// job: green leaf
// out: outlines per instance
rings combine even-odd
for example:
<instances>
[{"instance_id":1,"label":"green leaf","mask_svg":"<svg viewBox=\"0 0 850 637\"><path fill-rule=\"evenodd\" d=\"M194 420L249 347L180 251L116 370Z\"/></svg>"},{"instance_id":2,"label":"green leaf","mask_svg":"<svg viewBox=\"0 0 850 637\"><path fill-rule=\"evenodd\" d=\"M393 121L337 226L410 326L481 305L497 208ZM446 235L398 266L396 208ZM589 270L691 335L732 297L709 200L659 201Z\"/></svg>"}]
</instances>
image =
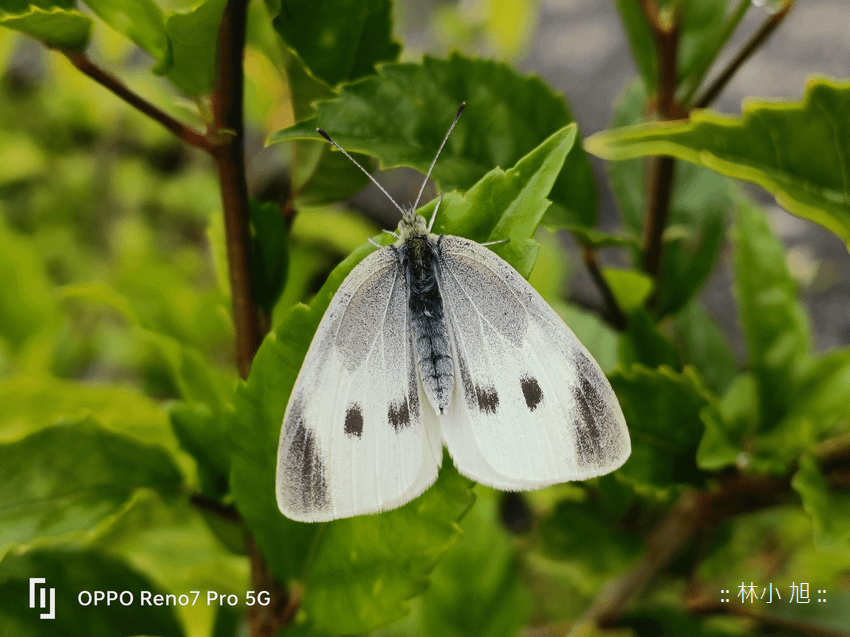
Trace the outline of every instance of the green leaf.
<instances>
[{"instance_id":1,"label":"green leaf","mask_svg":"<svg viewBox=\"0 0 850 637\"><path fill-rule=\"evenodd\" d=\"M827 550L850 546L850 497L845 493L838 493L831 489L819 468L817 462L809 453L800 458L799 467L791 482L792 488L800 494L804 508L811 518L815 540L819 548Z\"/></svg>"},{"instance_id":2,"label":"green leaf","mask_svg":"<svg viewBox=\"0 0 850 637\"><path fill-rule=\"evenodd\" d=\"M92 529L124 504L137 488L147 487L166 493L176 493L182 483L181 473L163 448L142 443L135 439L111 432L87 419L76 423L43 429L17 441L0 445L0 545L4 548L12 543L26 543L38 538L59 536L70 532Z\"/></svg>"},{"instance_id":3,"label":"green leaf","mask_svg":"<svg viewBox=\"0 0 850 637\"><path fill-rule=\"evenodd\" d=\"M625 226L634 238L640 238L642 234L643 221L646 205L646 191L645 162L642 158L606 163L605 168ZM609 129L618 129L642 122L645 116L647 94L645 84L639 80L635 80L623 93L614 106L614 110ZM639 263L640 253L635 250L635 262Z\"/></svg>"},{"instance_id":4,"label":"green leaf","mask_svg":"<svg viewBox=\"0 0 850 637\"><path fill-rule=\"evenodd\" d=\"M165 30L164 16L159 6L152 0L83 0L104 22L127 37L159 62L157 70L161 72L166 70L171 64L170 42Z\"/></svg>"},{"instance_id":5,"label":"green leaf","mask_svg":"<svg viewBox=\"0 0 850 637\"><path fill-rule=\"evenodd\" d=\"M30 5L19 13L0 13L0 25L19 31L42 41L47 46L76 52L84 50L90 40L93 22L90 18L70 8L64 9L57 7L53 7L46 9Z\"/></svg>"},{"instance_id":6,"label":"green leaf","mask_svg":"<svg viewBox=\"0 0 850 637\"><path fill-rule=\"evenodd\" d=\"M784 247L772 234L765 213L754 205L742 200L736 206L734 233L735 296L738 304L740 322L747 346L748 360L757 382L763 422L766 428L775 425L790 406L796 376L810 349L810 341L807 318L798 298L797 285L787 268Z\"/></svg>"},{"instance_id":7,"label":"green leaf","mask_svg":"<svg viewBox=\"0 0 850 637\"><path fill-rule=\"evenodd\" d=\"M68 299L78 299L106 305L116 310L131 324L134 336L153 347L164 360L181 395L185 400L206 403L216 415L221 416L225 405L229 400L235 380L226 375L218 373L197 349L170 336L145 328L131 301L114 289L101 284L81 284L62 287L62 297Z\"/></svg>"},{"instance_id":8,"label":"green leaf","mask_svg":"<svg viewBox=\"0 0 850 637\"><path fill-rule=\"evenodd\" d=\"M292 185L295 193L293 205L297 208L305 206L314 206L343 201L362 190L369 182L368 177L347 157L341 153L332 151L330 145L325 142L317 142L305 140L295 142L295 165L292 177ZM368 170L370 158L361 154L353 154L354 158Z\"/></svg>"},{"instance_id":9,"label":"green leaf","mask_svg":"<svg viewBox=\"0 0 850 637\"><path fill-rule=\"evenodd\" d=\"M50 636L83 634L101 637L126 637L130 635L156 635L162 637L182 637L184 633L171 607L150 605L140 612L140 593L148 590L154 595L164 593L157 585L122 562L96 551L38 548L22 553L8 553L0 563L0 634L21 637L46 637ZM46 581L41 586L55 591L55 619L43 620L39 618L40 610L29 608L30 577L43 577ZM83 606L77 598L81 591L113 591L117 592L128 591L133 594L133 603L126 606L117 601L108 604L104 601Z\"/></svg>"},{"instance_id":10,"label":"green leaf","mask_svg":"<svg viewBox=\"0 0 850 637\"><path fill-rule=\"evenodd\" d=\"M32 339L38 337L46 323L56 321L57 309L45 268L33 241L7 228L4 220L0 220L0 242L4 246L0 253L0 290L4 291L0 299L0 336L13 351L20 350Z\"/></svg>"},{"instance_id":11,"label":"green leaf","mask_svg":"<svg viewBox=\"0 0 850 637\"><path fill-rule=\"evenodd\" d=\"M570 304L553 301L549 303L555 309L579 340L587 349L606 374L612 371L618 365L618 333L600 318L597 313L585 310Z\"/></svg>"},{"instance_id":12,"label":"green leaf","mask_svg":"<svg viewBox=\"0 0 850 637\"><path fill-rule=\"evenodd\" d=\"M42 376L15 376L0 380L0 442L11 442L44 428L58 423L79 420L93 414L106 427L116 433L130 435L144 442L160 444L171 450L177 450L177 443L169 427L165 411L153 401L138 393L118 387L94 386Z\"/></svg>"},{"instance_id":13,"label":"green leaf","mask_svg":"<svg viewBox=\"0 0 850 637\"><path fill-rule=\"evenodd\" d=\"M542 553L556 560L582 563L593 574L606 575L622 572L640 553L643 547L639 536L626 530L620 521L606 514L595 500L583 502L564 500L557 504L556 508L541 520L539 530Z\"/></svg>"},{"instance_id":14,"label":"green leaf","mask_svg":"<svg viewBox=\"0 0 850 637\"><path fill-rule=\"evenodd\" d=\"M688 122L654 123L598 133L585 140L585 148L590 152L608 160L620 160L649 155L670 155L711 169L725 175L757 183L776 196L778 203L794 214L821 224L850 243L850 163L846 149L850 147L850 84L821 78L809 81L803 103L784 103L750 102L744 105L742 118L737 119L706 111L695 111Z\"/></svg>"},{"instance_id":15,"label":"green leaf","mask_svg":"<svg viewBox=\"0 0 850 637\"><path fill-rule=\"evenodd\" d=\"M646 310L641 308L634 311L629 318L627 327L619 336L619 360L627 368L636 362L653 368L665 365L675 368L680 368L678 355L672 342Z\"/></svg>"},{"instance_id":16,"label":"green leaf","mask_svg":"<svg viewBox=\"0 0 850 637\"><path fill-rule=\"evenodd\" d=\"M280 9L273 21L274 26L285 42L295 50L314 75L332 86L346 80L353 80L372 73L376 63L396 60L401 47L392 38L391 2L387 0L334 0L317 3L300 0L280 0Z\"/></svg>"},{"instance_id":17,"label":"green leaf","mask_svg":"<svg viewBox=\"0 0 850 637\"><path fill-rule=\"evenodd\" d=\"M318 117L270 135L268 144L290 139L320 139L315 130L318 125L348 152L356 151L380 158L382 168L409 166L426 173L461 102L466 101L466 110L441 154L432 174L443 191L468 189L494 166L510 166L559 129L574 121L566 103L536 76L522 77L505 64L478 59L468 59L456 54L445 61L425 56L422 64L386 64L379 67L379 74L342 87L340 98L316 103ZM551 193L551 200L558 205L559 217L547 216L546 225L574 225L585 228L593 227L596 217L596 190L587 157L577 143L573 148Z\"/></svg>"},{"instance_id":18,"label":"green leaf","mask_svg":"<svg viewBox=\"0 0 850 637\"><path fill-rule=\"evenodd\" d=\"M656 46L652 32L639 2L631 0L614 0L627 35L632 57L639 71L644 83L653 93L657 85L658 77L657 61L658 57Z\"/></svg>"},{"instance_id":19,"label":"green leaf","mask_svg":"<svg viewBox=\"0 0 850 637\"><path fill-rule=\"evenodd\" d=\"M674 321L676 338L676 342L686 364L693 365L700 373L708 388L718 395L722 395L726 391L738 372L736 360L729 344L729 339L697 300L693 300L676 314Z\"/></svg>"},{"instance_id":20,"label":"green leaf","mask_svg":"<svg viewBox=\"0 0 850 637\"><path fill-rule=\"evenodd\" d=\"M653 279L644 273L633 270L627 270L612 268L603 268L602 274L619 306L626 314L630 314L643 306L653 288Z\"/></svg>"},{"instance_id":21,"label":"green leaf","mask_svg":"<svg viewBox=\"0 0 850 637\"><path fill-rule=\"evenodd\" d=\"M635 364L630 370L616 370L609 378L620 402L630 433L632 444L631 456L619 471L620 475L639 487L662 490L681 484L703 485L705 478L695 463L695 455L704 430L700 412L711 403L711 397L702 386L697 375L689 368L680 374L668 367L650 368Z\"/></svg>"},{"instance_id":22,"label":"green leaf","mask_svg":"<svg viewBox=\"0 0 850 637\"><path fill-rule=\"evenodd\" d=\"M451 548L434 571L431 584L422 596L418 609L421 620L423 634L450 637L515 637L528 618L530 611L530 601L521 581L519 556L509 536L499 521L496 503L493 497L483 497L464 518L460 524L463 534L455 546Z\"/></svg>"},{"instance_id":23,"label":"green leaf","mask_svg":"<svg viewBox=\"0 0 850 637\"><path fill-rule=\"evenodd\" d=\"M304 591L302 606L319 629L342 634L365 632L404 616L408 610L406 600L424 591L428 584L428 575L441 557L457 540L461 534L455 521L471 506L474 499L469 490L472 482L456 473L447 456L436 484L408 505L380 515L354 517L327 523L315 539L314 558L303 579Z\"/></svg>"},{"instance_id":24,"label":"green leaf","mask_svg":"<svg viewBox=\"0 0 850 637\"><path fill-rule=\"evenodd\" d=\"M275 500L276 451L285 407L300 366L320 320L341 282L374 247L367 244L356 249L331 275L310 306L296 306L272 334L267 337L256 355L248 381L238 387L231 422L233 452L231 487L236 504L275 573L284 581L298 576L304 583L303 607L317 627L343 632L363 632L402 616L406 609L404 601L424 589L426 576L444 550L456 539L455 522L471 503L470 482L450 468L444 468L435 486L404 507L379 515L338 520L326 525L299 524L280 515ZM507 172L495 168L463 197L444 199L437 222L440 231L455 234L471 233L475 238L512 237L512 242L527 247L546 206L545 197L574 139L574 127L567 127L554 135ZM506 252L513 265L530 269L528 250L515 250Z\"/></svg>"},{"instance_id":25,"label":"green leaf","mask_svg":"<svg viewBox=\"0 0 850 637\"><path fill-rule=\"evenodd\" d=\"M287 230L282 210L278 204L271 202L260 202L251 198L250 209L252 232L251 275L255 300L265 312L271 312L286 283L288 264L288 243Z\"/></svg>"},{"instance_id":26,"label":"green leaf","mask_svg":"<svg viewBox=\"0 0 850 637\"><path fill-rule=\"evenodd\" d=\"M22 181L37 177L42 174L47 165L47 156L37 144L28 136L12 131L0 130L0 186L4 187ZM3 227L0 232L7 232Z\"/></svg>"},{"instance_id":27,"label":"green leaf","mask_svg":"<svg viewBox=\"0 0 850 637\"><path fill-rule=\"evenodd\" d=\"M713 47L724 35L725 14L728 0L701 0L697 2L680 2L678 5L681 11L681 20L677 56L677 85L679 85L705 62L704 56L717 52Z\"/></svg>"},{"instance_id":28,"label":"green leaf","mask_svg":"<svg viewBox=\"0 0 850 637\"><path fill-rule=\"evenodd\" d=\"M195 590L212 590L226 594L235 594L243 600L246 590L250 590L250 566L247 558L240 554L233 555L233 547L244 552L244 528L241 524L214 514L206 515L206 511L197 506L187 497L163 497L148 489L139 489L114 519L99 528L97 534L87 545L121 559L165 588L165 592L180 595ZM205 592L201 592L201 596L195 606L182 606L178 609L186 626L191 628L190 635L209 635L210 631L198 630L212 623L214 609L206 605ZM234 547L223 545L219 538L224 534L218 531L228 522L239 539Z\"/></svg>"},{"instance_id":29,"label":"green leaf","mask_svg":"<svg viewBox=\"0 0 850 637\"><path fill-rule=\"evenodd\" d=\"M212 91L215 74L215 58L219 24L226 4L226 0L205 0L190 11L180 12L170 12L165 19L165 30L172 44L173 63L166 76L178 89L191 96L203 96Z\"/></svg>"},{"instance_id":30,"label":"green leaf","mask_svg":"<svg viewBox=\"0 0 850 637\"><path fill-rule=\"evenodd\" d=\"M229 442L222 419L216 416L205 403L180 402L171 406L169 410L170 422L182 448L196 459L202 494L218 499L228 492L229 456Z\"/></svg>"},{"instance_id":31,"label":"green leaf","mask_svg":"<svg viewBox=\"0 0 850 637\"><path fill-rule=\"evenodd\" d=\"M733 205L726 179L710 171L692 165L678 163L671 202L670 223L664 233L663 259L657 311L660 316L676 312L690 301L704 285L713 271L723 243L727 212Z\"/></svg>"},{"instance_id":32,"label":"green leaf","mask_svg":"<svg viewBox=\"0 0 850 637\"><path fill-rule=\"evenodd\" d=\"M787 419L799 427L802 420L810 423L814 430L825 434L836 422L850 420L850 347L831 351L813 360L802 370L796 383L794 396L790 403Z\"/></svg>"}]
</instances>

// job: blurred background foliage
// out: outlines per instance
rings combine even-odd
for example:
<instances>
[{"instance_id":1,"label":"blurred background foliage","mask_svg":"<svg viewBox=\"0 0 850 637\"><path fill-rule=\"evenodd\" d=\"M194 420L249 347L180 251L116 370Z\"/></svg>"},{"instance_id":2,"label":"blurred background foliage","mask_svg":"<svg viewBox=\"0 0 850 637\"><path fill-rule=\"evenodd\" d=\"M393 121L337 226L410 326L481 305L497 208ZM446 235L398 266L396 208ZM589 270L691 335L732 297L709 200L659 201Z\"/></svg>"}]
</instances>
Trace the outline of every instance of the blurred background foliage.
<instances>
[{"instance_id":1,"label":"blurred background foliage","mask_svg":"<svg viewBox=\"0 0 850 637\"><path fill-rule=\"evenodd\" d=\"M596 197L586 160L551 197L556 202L545 225L571 230L580 247L568 256L559 234L541 227L534 236L541 245L529 280L565 319L610 376L633 434L634 458L617 474L520 495L473 489L448 466L428 498L432 517L421 520L402 512L329 525L325 531L277 519L271 490L258 491L256 477L230 465L240 453L274 458L283 397L262 392L291 381L293 370L275 371L272 344L257 356L257 375L239 389L219 183L210 159L84 76L66 58L17 31L0 29L0 392L0 631L10 635L53 635L26 611L27 577L44 576L58 589L59 625L71 635L244 635L244 593L253 587L245 529L256 535L266 560L302 608L281 634L476 635L564 635L590 618L608 635L846 635L850 622L850 507L846 487L850 357L845 345L816 355L795 281L763 211L713 166L678 162L665 244L667 266L656 280L642 268L647 185L645 156L674 151L639 137L597 137L587 148L623 162L606 165L621 227L595 229ZM275 22L274 1L249 6L244 69L247 173L256 231L265 216L277 249L267 253L285 286L259 301L277 334L295 334L304 350L311 334L289 311L296 303L311 301L340 261L397 218L371 189L344 203L366 184L337 154L327 154L295 126L314 116L313 100L343 97L318 112L330 119L376 77L370 65L344 69ZM535 0L472 0L455 3L398 2L393 6L395 38L376 58L420 64L421 54L465 56L426 64L486 68L473 54L503 62L496 70L547 107L558 128L574 119L560 94L503 69L520 63L535 37L541 7ZM84 15L98 15L86 53L168 114L201 129L210 123L209 77L147 30L114 29L102 3L91 2ZM726 23L749 4L700 0L683 28L677 98L689 107ZM612 129L639 123L658 106L658 69L637 2L617 4L639 74L613 109ZM238 607L184 606L127 613L120 608L80 608L72 591L97 589L175 592L214 590L240 596ZM744 347L734 346L699 297L723 250L730 253ZM199 3L157 0L170 35L195 29L208 40L223 3L209 2L202 26L180 23ZM600 287L614 299L563 298L588 251L604 254ZM721 605L719 592L748 584L781 589L783 604ZM379 176L399 201L414 200L419 178L407 167ZM607 616L597 607L618 597L607 585L633 583L643 572L636 601ZM448 150L439 183L466 190L493 164L463 182ZM525 123L501 113L468 126L504 129L507 140ZM356 150L392 165L418 166L416 157L394 158L366 142ZM846 185L827 226L842 238L848 206ZM810 583L811 604L787 604L790 583ZM824 88L848 116L847 83ZM832 191L804 176L802 190L830 199ZM576 182L591 184L587 201L567 195ZM3 15L17 15L28 3L3 1ZM712 504L704 527L692 526L700 506ZM407 540L382 553L391 534ZM384 16L391 5L374 1L374 15ZM347 555L352 539L367 558ZM753 491L733 491L741 475ZM365 82L340 88L338 82L359 77ZM535 139L502 169L536 147ZM282 205L287 228L274 224ZM662 18L675 5L661 1ZM832 176L850 178L845 166ZM815 602L823 588L829 603Z\"/></svg>"}]
</instances>

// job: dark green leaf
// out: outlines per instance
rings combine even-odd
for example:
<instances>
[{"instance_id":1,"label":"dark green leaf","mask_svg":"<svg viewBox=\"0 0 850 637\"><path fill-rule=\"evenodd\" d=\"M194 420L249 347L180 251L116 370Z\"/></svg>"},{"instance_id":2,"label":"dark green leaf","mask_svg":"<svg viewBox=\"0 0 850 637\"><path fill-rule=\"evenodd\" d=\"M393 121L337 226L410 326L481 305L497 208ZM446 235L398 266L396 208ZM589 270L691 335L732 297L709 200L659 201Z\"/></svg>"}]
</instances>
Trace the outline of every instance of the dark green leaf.
<instances>
[{"instance_id":1,"label":"dark green leaf","mask_svg":"<svg viewBox=\"0 0 850 637\"><path fill-rule=\"evenodd\" d=\"M713 270L723 243L727 211L731 208L732 203L726 179L708 170L679 162L676 167L676 173L671 203L670 222L664 233L663 258L657 311L660 316L675 312L689 302L705 283Z\"/></svg>"},{"instance_id":2,"label":"dark green leaf","mask_svg":"<svg viewBox=\"0 0 850 637\"><path fill-rule=\"evenodd\" d=\"M618 520L605 514L596 502L580 502L565 500L558 503L555 509L540 521L540 530L541 550L551 558L561 561L580 562L592 572L603 575L617 573L626 568L640 553L642 546L640 537L625 530Z\"/></svg>"},{"instance_id":3,"label":"dark green leaf","mask_svg":"<svg viewBox=\"0 0 850 637\"><path fill-rule=\"evenodd\" d=\"M676 314L675 323L676 342L682 355L685 364L693 365L700 373L709 389L719 396L726 391L738 372L737 365L727 337L697 300L693 300Z\"/></svg>"},{"instance_id":4,"label":"dark green leaf","mask_svg":"<svg viewBox=\"0 0 850 637\"><path fill-rule=\"evenodd\" d=\"M695 111L688 122L664 122L606 131L592 136L585 141L585 149L608 160L620 160L649 155L670 155L711 169L725 175L757 183L776 196L778 203L794 214L821 224L850 243L850 166L845 149L850 147L850 84L820 78L809 81L803 103L748 102L744 107L742 118L737 119L706 111Z\"/></svg>"},{"instance_id":5,"label":"dark green leaf","mask_svg":"<svg viewBox=\"0 0 850 637\"><path fill-rule=\"evenodd\" d=\"M170 42L165 30L164 18L161 8L152 0L83 0L87 5L105 22L142 48L159 62L157 71L164 72L170 66L171 60Z\"/></svg>"},{"instance_id":6,"label":"dark green leaf","mask_svg":"<svg viewBox=\"0 0 850 637\"><path fill-rule=\"evenodd\" d=\"M679 374L666 366L654 370L636 364L629 370L617 370L611 375L610 380L620 402L630 433L632 444L632 454L618 473L637 486L660 490L680 484L702 485L705 479L695 463L695 455L704 430L700 412L712 402L710 396L702 386L697 376L689 369Z\"/></svg>"},{"instance_id":7,"label":"dark green leaf","mask_svg":"<svg viewBox=\"0 0 850 637\"><path fill-rule=\"evenodd\" d=\"M673 344L666 334L662 331L645 309L641 308L634 311L629 318L627 328L620 334L619 345L619 360L626 367L639 363L653 368L665 365L675 368L680 368L678 355Z\"/></svg>"},{"instance_id":8,"label":"dark green leaf","mask_svg":"<svg viewBox=\"0 0 850 637\"><path fill-rule=\"evenodd\" d=\"M165 637L182 637L183 633L172 607L151 605L140 611L140 596L142 591L148 591L153 595L165 593L157 585L122 562L95 551L39 548L22 553L8 553L0 563L0 634L18 637L48 637L83 634L93 637L127 637L144 634ZM43 577L46 581L38 586L55 590L55 619L43 620L38 617L42 610L29 608L30 577ZM116 600L107 605L105 601L82 606L77 596L83 591L99 591L132 592L133 603L126 606Z\"/></svg>"},{"instance_id":9,"label":"dark green leaf","mask_svg":"<svg viewBox=\"0 0 850 637\"><path fill-rule=\"evenodd\" d=\"M772 235L765 212L742 199L736 207L734 238L735 295L738 303L740 322L747 346L748 360L757 382L763 422L768 428L776 424L790 405L795 381L800 366L808 354L810 343L807 317L798 299L797 285L787 269L784 246Z\"/></svg>"},{"instance_id":10,"label":"dark green leaf","mask_svg":"<svg viewBox=\"0 0 850 637\"><path fill-rule=\"evenodd\" d=\"M828 550L850 546L850 495L831 489L819 468L817 462L809 453L801 457L798 470L792 480L792 488L799 493L806 511L812 519L814 536L818 546Z\"/></svg>"},{"instance_id":11,"label":"dark green leaf","mask_svg":"<svg viewBox=\"0 0 850 637\"><path fill-rule=\"evenodd\" d=\"M93 22L90 18L72 9L64 9L56 7L45 9L35 6L29 6L19 13L12 13L0 14L0 25L19 31L42 41L48 46L73 51L81 51L85 49L90 39Z\"/></svg>"},{"instance_id":12,"label":"dark green leaf","mask_svg":"<svg viewBox=\"0 0 850 637\"><path fill-rule=\"evenodd\" d=\"M229 442L221 418L216 416L205 403L180 402L173 405L169 410L170 422L182 448L194 457L197 463L202 493L213 498L219 498L228 491L229 457Z\"/></svg>"},{"instance_id":13,"label":"dark green leaf","mask_svg":"<svg viewBox=\"0 0 850 637\"><path fill-rule=\"evenodd\" d=\"M260 202L253 199L250 202L250 209L252 232L251 268L254 298L264 311L271 312L285 285L288 265L288 243L287 230L282 210L278 204L271 202Z\"/></svg>"},{"instance_id":14,"label":"dark green leaf","mask_svg":"<svg viewBox=\"0 0 850 637\"><path fill-rule=\"evenodd\" d=\"M215 74L215 58L219 24L226 4L226 0L206 0L187 12L170 12L165 19L165 29L172 45L173 63L166 76L178 89L191 96L201 96L211 92Z\"/></svg>"},{"instance_id":15,"label":"dark green leaf","mask_svg":"<svg viewBox=\"0 0 850 637\"><path fill-rule=\"evenodd\" d=\"M43 429L15 442L0 445L0 544L4 547L11 543L26 543L40 537L53 537L76 531L91 529L123 505L137 488L147 487L167 493L175 493L183 483L180 472L164 449L106 430L89 419L77 423Z\"/></svg>"},{"instance_id":16,"label":"dark green leaf","mask_svg":"<svg viewBox=\"0 0 850 637\"><path fill-rule=\"evenodd\" d=\"M723 37L724 21L728 0L702 0L695 2L679 2L681 24L677 55L677 85L687 79L704 61L704 56L715 52L713 45Z\"/></svg>"},{"instance_id":17,"label":"dark green leaf","mask_svg":"<svg viewBox=\"0 0 850 637\"><path fill-rule=\"evenodd\" d=\"M499 521L496 503L493 498L483 497L464 518L460 524L463 534L455 546L451 548L434 571L431 584L421 598L420 611L423 634L448 637L515 637L528 618L530 606L527 592L521 583L519 556L506 531Z\"/></svg>"},{"instance_id":18,"label":"dark green leaf","mask_svg":"<svg viewBox=\"0 0 850 637\"><path fill-rule=\"evenodd\" d=\"M639 2L631 0L615 0L615 4L618 10L629 41L632 57L639 71L644 83L654 92L658 79L658 58L656 46L652 32Z\"/></svg>"},{"instance_id":19,"label":"dark green leaf","mask_svg":"<svg viewBox=\"0 0 850 637\"><path fill-rule=\"evenodd\" d=\"M388 64L380 67L379 74L342 87L340 98L317 103L318 117L273 134L268 141L272 143L289 139L320 139L314 128L320 126L348 152L356 151L380 158L382 167L409 166L426 173L461 101L466 101L466 111L445 147L432 174L443 191L468 189L494 166L509 167L559 129L574 121L566 103L538 78L521 76L505 64L453 55L448 61L425 57L422 64ZM596 216L596 191L587 157L576 143L567 159L550 197L563 213L558 218L546 217L546 225L574 225L588 229L594 225Z\"/></svg>"},{"instance_id":20,"label":"dark green leaf","mask_svg":"<svg viewBox=\"0 0 850 637\"><path fill-rule=\"evenodd\" d=\"M287 44L293 48L315 76L331 85L335 85L346 80L353 80L372 73L376 63L395 60L400 50L400 45L392 39L391 1L387 0L335 0L316 3L302 0L281 0L279 11L273 21L275 28Z\"/></svg>"},{"instance_id":21,"label":"dark green leaf","mask_svg":"<svg viewBox=\"0 0 850 637\"><path fill-rule=\"evenodd\" d=\"M307 140L295 141L295 151L296 165L292 178L294 194L294 203L295 207L322 205L346 200L364 188L369 181L367 176L347 157L341 153L332 151L330 145L325 142L315 142ZM369 157L354 153L354 157L364 168L369 169Z\"/></svg>"}]
</instances>

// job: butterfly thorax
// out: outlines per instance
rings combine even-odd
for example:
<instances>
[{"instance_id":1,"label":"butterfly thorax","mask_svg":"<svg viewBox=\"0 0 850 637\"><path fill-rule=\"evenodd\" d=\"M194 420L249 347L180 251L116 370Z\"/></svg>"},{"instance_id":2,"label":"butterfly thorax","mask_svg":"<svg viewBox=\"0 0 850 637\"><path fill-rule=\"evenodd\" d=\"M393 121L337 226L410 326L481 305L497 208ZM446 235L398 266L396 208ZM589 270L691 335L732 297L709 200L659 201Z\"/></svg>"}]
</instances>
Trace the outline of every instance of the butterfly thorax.
<instances>
[{"instance_id":1,"label":"butterfly thorax","mask_svg":"<svg viewBox=\"0 0 850 637\"><path fill-rule=\"evenodd\" d=\"M423 224L406 224L403 220L401 228L401 239L396 245L397 254L405 272L411 328L420 376L426 394L437 415L445 412L449 406L454 385L454 378L450 344L443 303L439 287L438 242L435 235L429 233Z\"/></svg>"}]
</instances>

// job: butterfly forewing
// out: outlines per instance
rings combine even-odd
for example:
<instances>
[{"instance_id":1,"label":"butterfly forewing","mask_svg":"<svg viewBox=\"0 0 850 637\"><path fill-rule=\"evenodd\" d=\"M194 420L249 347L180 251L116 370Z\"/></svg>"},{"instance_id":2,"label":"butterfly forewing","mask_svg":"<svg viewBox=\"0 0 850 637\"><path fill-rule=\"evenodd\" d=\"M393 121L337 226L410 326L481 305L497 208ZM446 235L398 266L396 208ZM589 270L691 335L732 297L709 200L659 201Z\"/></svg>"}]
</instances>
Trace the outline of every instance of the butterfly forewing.
<instances>
[{"instance_id":1,"label":"butterfly forewing","mask_svg":"<svg viewBox=\"0 0 850 637\"><path fill-rule=\"evenodd\" d=\"M427 432L421 417L421 394L417 380L409 325L406 284L394 249L388 247L371 254L350 273L337 291L320 324L297 379L285 414L278 455L277 492L279 508L290 518L302 521L322 521L383 510L408 501L423 491L436 479L439 459L439 433Z\"/></svg>"},{"instance_id":2,"label":"butterfly forewing","mask_svg":"<svg viewBox=\"0 0 850 637\"><path fill-rule=\"evenodd\" d=\"M604 474L620 467L631 451L625 422L615 395L599 367L559 317L515 270L491 251L477 243L447 234L439 239L440 285L449 321L457 377L452 407L442 420L443 436L460 471L478 481L503 489L527 489Z\"/></svg>"}]
</instances>

